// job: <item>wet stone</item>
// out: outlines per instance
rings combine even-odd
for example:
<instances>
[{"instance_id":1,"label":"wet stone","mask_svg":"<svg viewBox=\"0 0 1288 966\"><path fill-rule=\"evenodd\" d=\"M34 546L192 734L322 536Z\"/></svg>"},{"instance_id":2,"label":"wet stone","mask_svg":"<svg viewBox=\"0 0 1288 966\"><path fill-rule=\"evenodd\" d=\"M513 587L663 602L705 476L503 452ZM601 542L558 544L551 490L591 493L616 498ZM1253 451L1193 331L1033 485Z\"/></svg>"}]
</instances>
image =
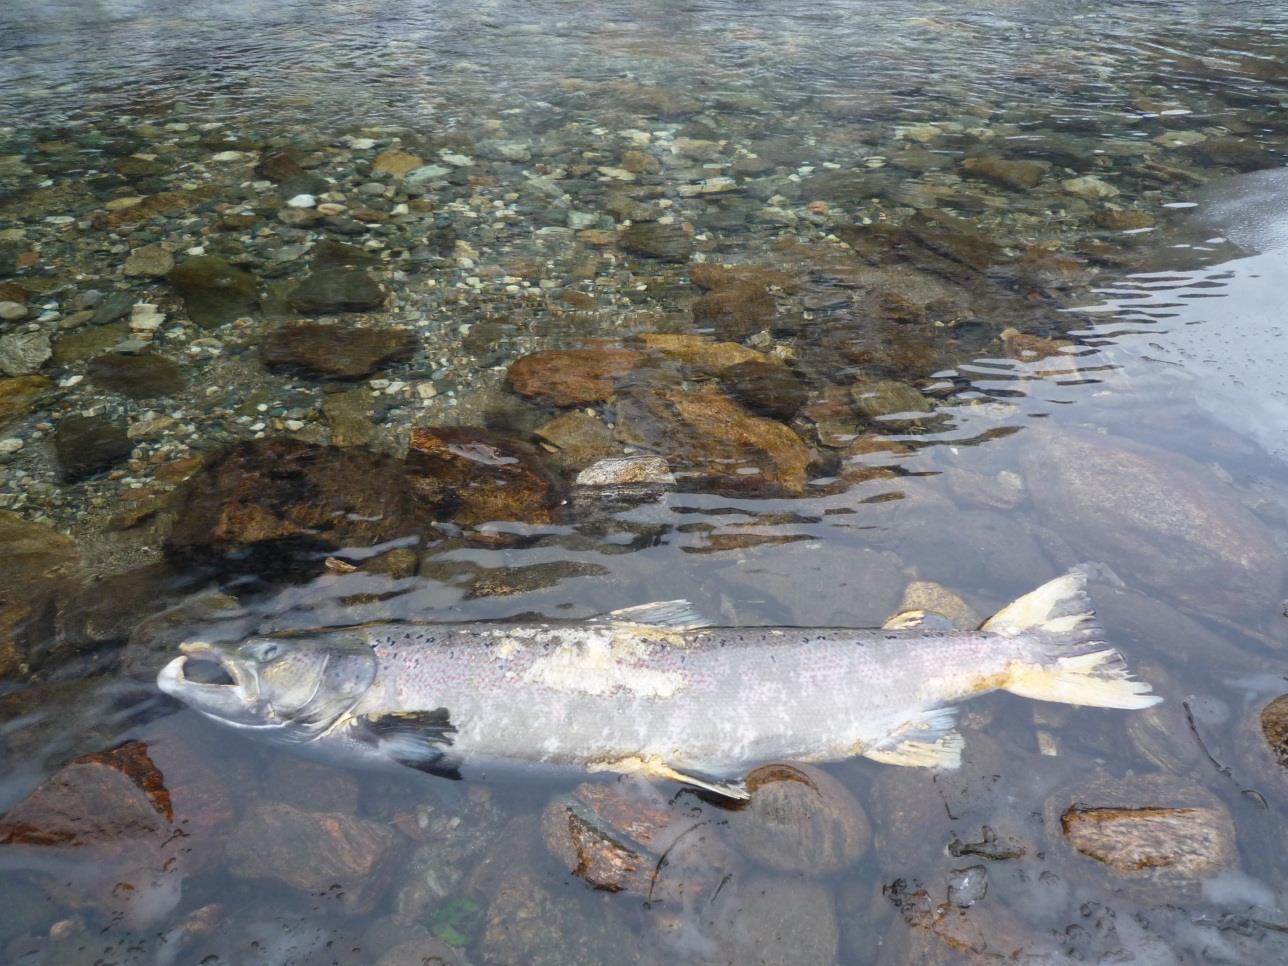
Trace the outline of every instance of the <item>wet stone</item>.
<instances>
[{"instance_id":1,"label":"wet stone","mask_svg":"<svg viewBox=\"0 0 1288 966\"><path fill-rule=\"evenodd\" d=\"M872 832L862 806L844 786L822 770L806 765L766 765L750 773L745 781L752 797L748 804L730 814L728 821L733 846L757 861L779 871L814 876L828 875L853 865L866 853Z\"/></svg>"},{"instance_id":2,"label":"wet stone","mask_svg":"<svg viewBox=\"0 0 1288 966\"><path fill-rule=\"evenodd\" d=\"M882 426L892 429L910 428L918 424L918 418L898 418L905 414L928 413L933 409L928 399L913 387L905 383L892 380L865 380L854 385L851 390L855 405L860 413Z\"/></svg>"},{"instance_id":3,"label":"wet stone","mask_svg":"<svg viewBox=\"0 0 1288 966\"><path fill-rule=\"evenodd\" d=\"M7 565L0 569L0 680L15 678L39 656L32 652L55 637L55 616L62 602L75 591L81 560L76 543L70 538L44 525L27 521L13 513L0 510L0 553Z\"/></svg>"},{"instance_id":4,"label":"wet stone","mask_svg":"<svg viewBox=\"0 0 1288 966\"><path fill-rule=\"evenodd\" d=\"M255 168L255 173L261 177L278 184L284 196L289 197L301 194L321 194L328 190L328 184L325 179L303 168L290 151L270 151L262 154Z\"/></svg>"},{"instance_id":5,"label":"wet stone","mask_svg":"<svg viewBox=\"0 0 1288 966\"><path fill-rule=\"evenodd\" d=\"M355 380L406 359L414 353L417 343L413 331L405 328L362 328L338 325L314 324L289 324L277 328L267 335L261 349L261 357L267 367L274 370L286 370L319 379Z\"/></svg>"},{"instance_id":6,"label":"wet stone","mask_svg":"<svg viewBox=\"0 0 1288 966\"><path fill-rule=\"evenodd\" d=\"M1078 551L1090 554L1171 595L1180 595L1205 607L1219 607L1237 617L1267 612L1268 603L1279 595L1285 571L1284 557L1268 538L1264 526L1231 499L1210 469L1182 456L1141 443L1072 432L1029 436L1022 460L1027 487L1042 516Z\"/></svg>"},{"instance_id":7,"label":"wet stone","mask_svg":"<svg viewBox=\"0 0 1288 966\"><path fill-rule=\"evenodd\" d=\"M1024 160L1009 160L993 156L970 156L963 161L961 167L969 176L976 177L1016 190L1027 190L1037 186L1049 166L1043 162Z\"/></svg>"},{"instance_id":8,"label":"wet stone","mask_svg":"<svg viewBox=\"0 0 1288 966\"><path fill-rule=\"evenodd\" d=\"M350 915L370 911L389 883L386 863L396 843L396 834L382 824L364 820L346 814L305 810L287 804L263 803L252 807L229 834L226 847L229 872L240 878L271 880L310 895L337 896L341 907Z\"/></svg>"},{"instance_id":9,"label":"wet stone","mask_svg":"<svg viewBox=\"0 0 1288 966\"><path fill-rule=\"evenodd\" d=\"M185 387L185 380L180 366L165 357L150 353L135 354L107 353L91 360L86 369L86 377L97 386L136 400L178 396Z\"/></svg>"},{"instance_id":10,"label":"wet stone","mask_svg":"<svg viewBox=\"0 0 1288 966\"><path fill-rule=\"evenodd\" d=\"M169 251L159 245L150 245L134 249L127 258L123 267L123 273L128 277L162 278L168 275L174 267L174 257Z\"/></svg>"},{"instance_id":11,"label":"wet stone","mask_svg":"<svg viewBox=\"0 0 1288 966\"><path fill-rule=\"evenodd\" d=\"M770 491L803 492L813 455L806 443L782 424L754 416L721 394L706 391L688 392L671 388L633 392L619 401L617 435L622 442L669 457L676 475L705 487L742 491Z\"/></svg>"},{"instance_id":12,"label":"wet stone","mask_svg":"<svg viewBox=\"0 0 1288 966\"><path fill-rule=\"evenodd\" d=\"M1157 774L1118 779L1105 777L1081 782L1050 797L1045 805L1049 828L1056 830L1067 847L1129 883L1164 893L1212 876L1236 862L1235 828L1228 810L1213 793L1180 778Z\"/></svg>"},{"instance_id":13,"label":"wet stone","mask_svg":"<svg viewBox=\"0 0 1288 966\"><path fill-rule=\"evenodd\" d=\"M640 364L642 357L639 353L619 348L596 348L542 351L524 356L511 365L508 375L509 384L519 395L558 406L574 406L605 401L613 396L621 379Z\"/></svg>"},{"instance_id":14,"label":"wet stone","mask_svg":"<svg viewBox=\"0 0 1288 966\"><path fill-rule=\"evenodd\" d=\"M722 370L719 377L721 385L727 393L754 413L786 422L790 421L808 401L809 393L800 374L781 364L754 359L736 363Z\"/></svg>"},{"instance_id":15,"label":"wet stone","mask_svg":"<svg viewBox=\"0 0 1288 966\"><path fill-rule=\"evenodd\" d=\"M211 328L222 325L235 319L251 315L257 310L259 299L259 283L253 275L232 265L221 257L207 255L190 258L179 264L169 273L168 280L183 300L187 314L196 324L204 328Z\"/></svg>"},{"instance_id":16,"label":"wet stone","mask_svg":"<svg viewBox=\"0 0 1288 966\"><path fill-rule=\"evenodd\" d=\"M540 524L554 522L563 499L562 489L539 449L525 440L496 431L460 427L414 428L407 458L408 486L423 506L434 507L438 516L468 527L490 522L511 521Z\"/></svg>"},{"instance_id":17,"label":"wet stone","mask_svg":"<svg viewBox=\"0 0 1288 966\"><path fill-rule=\"evenodd\" d=\"M690 367L703 373L719 373L731 366L748 362L767 362L764 354L733 342L717 342L700 335L653 333L639 335L639 343L649 351L678 360Z\"/></svg>"},{"instance_id":18,"label":"wet stone","mask_svg":"<svg viewBox=\"0 0 1288 966\"><path fill-rule=\"evenodd\" d=\"M0 374L11 376L31 375L39 371L52 356L52 349L49 335L41 331L22 331L8 333L0 337Z\"/></svg>"},{"instance_id":19,"label":"wet stone","mask_svg":"<svg viewBox=\"0 0 1288 966\"><path fill-rule=\"evenodd\" d=\"M40 397L52 384L51 380L43 376L35 375L24 375L11 378L0 378L0 426L5 425L11 418L24 415Z\"/></svg>"},{"instance_id":20,"label":"wet stone","mask_svg":"<svg viewBox=\"0 0 1288 966\"><path fill-rule=\"evenodd\" d=\"M688 261L694 249L693 239L678 225L655 222L634 223L618 235L618 244L621 249L631 254L655 259L665 262L683 263Z\"/></svg>"},{"instance_id":21,"label":"wet stone","mask_svg":"<svg viewBox=\"0 0 1288 966\"><path fill-rule=\"evenodd\" d=\"M707 292L694 302L693 309L694 322L698 327L712 329L719 337L727 339L742 339L770 325L777 311L775 298L765 287L755 282L741 282Z\"/></svg>"},{"instance_id":22,"label":"wet stone","mask_svg":"<svg viewBox=\"0 0 1288 966\"><path fill-rule=\"evenodd\" d=\"M364 271L352 268L323 268L315 271L300 281L287 295L287 302L291 309L306 315L334 315L349 312L360 312L381 307L386 296L379 284Z\"/></svg>"},{"instance_id":23,"label":"wet stone","mask_svg":"<svg viewBox=\"0 0 1288 966\"><path fill-rule=\"evenodd\" d=\"M590 487L669 486L676 482L666 459L654 456L602 459L589 466L578 474L575 480L576 485Z\"/></svg>"},{"instance_id":24,"label":"wet stone","mask_svg":"<svg viewBox=\"0 0 1288 966\"><path fill-rule=\"evenodd\" d=\"M402 537L433 534L430 510L415 495L404 464L393 458L354 447L321 446L291 439L272 438L236 444L209 457L203 467L181 486L176 495L177 519L166 544L167 553L176 559L239 571L261 572L278 578L308 576L322 572L326 555L346 547L365 547Z\"/></svg>"},{"instance_id":25,"label":"wet stone","mask_svg":"<svg viewBox=\"0 0 1288 966\"><path fill-rule=\"evenodd\" d=\"M61 419L54 430L54 446L64 482L74 483L106 471L130 455L133 446L124 427L104 416L85 416L74 414Z\"/></svg>"},{"instance_id":26,"label":"wet stone","mask_svg":"<svg viewBox=\"0 0 1288 966\"><path fill-rule=\"evenodd\" d=\"M539 427L533 432L544 448L551 452L551 461L563 471L576 471L581 470L598 460L611 456L620 449L614 439L612 430L600 419L583 411L572 411L560 415Z\"/></svg>"},{"instance_id":27,"label":"wet stone","mask_svg":"<svg viewBox=\"0 0 1288 966\"><path fill-rule=\"evenodd\" d=\"M839 927L831 890L816 884L790 879L754 876L725 887L702 912L703 934L715 942L715 948L704 961L731 966L767 966L790 962L795 966L829 966L836 962L839 939Z\"/></svg>"},{"instance_id":28,"label":"wet stone","mask_svg":"<svg viewBox=\"0 0 1288 966\"><path fill-rule=\"evenodd\" d=\"M716 832L717 824L695 816L691 801L676 803L645 782L584 783L569 794L552 800L542 814L541 827L546 846L567 870L594 888L612 892L625 891L659 901L682 902L685 895L702 895L717 884L733 859Z\"/></svg>"}]
</instances>

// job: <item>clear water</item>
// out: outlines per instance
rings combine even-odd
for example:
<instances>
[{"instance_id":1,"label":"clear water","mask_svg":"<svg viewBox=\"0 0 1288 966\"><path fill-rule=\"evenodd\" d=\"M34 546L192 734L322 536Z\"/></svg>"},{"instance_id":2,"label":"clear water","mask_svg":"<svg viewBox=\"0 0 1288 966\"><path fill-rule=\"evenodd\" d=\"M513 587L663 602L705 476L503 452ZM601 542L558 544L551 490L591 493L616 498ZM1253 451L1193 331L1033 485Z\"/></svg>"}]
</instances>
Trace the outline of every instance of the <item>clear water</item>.
<instances>
[{"instance_id":1,"label":"clear water","mask_svg":"<svg viewBox=\"0 0 1288 966\"><path fill-rule=\"evenodd\" d=\"M892 471L849 475L820 415L791 424L819 454L803 494L727 496L723 487L686 487L627 503L578 493L557 525L494 525L525 539L430 545L413 577L334 572L311 580L239 579L165 566L153 608L130 603L130 627L2 682L0 806L13 806L71 757L139 738L180 773L204 762L228 809L203 857L157 873L119 856L0 857L4 958L16 962L374 962L401 943L466 962L848 962L1276 962L1288 953L1283 826L1288 790L1255 721L1284 686L1283 563L1288 544L1288 388L1280 282L1288 268L1288 15L1279 3L871 3L447 4L71 2L11 1L0 13L0 159L0 223L42 256L13 279L50 279L26 321L63 339L75 291L116 286L128 247L168 239L250 254L250 266L293 278L308 259L272 253L325 235L323 228L282 228L247 168L231 176L196 139L209 131L322 156L318 169L356 199L371 157L396 141L429 161L497 140L528 146L527 161L474 160L470 174L428 195L468 248L422 257L397 219L356 239L381 239L397 307L372 317L414 326L418 353L379 377L435 385L435 395L389 394L372 445L398 452L411 425L476 424L526 435L554 413L505 389L505 367L530 351L700 329L684 264L661 263L578 237L567 213L588 212L593 229L616 230L611 195L628 190L691 226L697 261L778 267L799 280L771 323L725 337L787 352L816 403L866 377L905 381L934 399L934 416L910 424L849 417L840 434L881 433L907 450L852 458ZM863 857L840 871L777 871L740 849L736 815L668 786L672 823L709 828L732 843L684 894L595 891L548 850L536 816L573 786L563 779L458 784L311 764L218 728L156 694L136 625L186 595L226 594L230 607L191 633L226 635L394 619L578 618L649 600L684 597L729 625L877 626L893 613L909 581L932 581L960 596L980 618L1077 562L1090 561L1105 634L1167 701L1144 715L1049 707L995 694L969 704L963 770L939 776L856 760L827 769L860 803L875 834ZM242 346L278 323L267 317L207 332L166 332L157 349L180 362L190 384L171 404L130 401L81 381L84 359L46 363L51 395L0 429L25 443L0 469L4 507L74 536L89 579L136 571L160 561L164 522L119 530L107 522L124 493L154 484L158 464L275 432L296 411L307 439L330 441L317 382L266 372ZM1114 804L1148 809L1203 801L1235 829L1228 854L1196 876L1158 882L1115 871L1069 849L1058 818L1104 775L1173 784ZM236 852L254 810L276 803L390 830L394 843L378 869L322 889L285 884L273 869L327 861ZM64 484L49 446L52 423L98 406L137 424L168 408L183 412L115 473ZM998 244L982 273L919 251L879 250L865 263L833 237L849 225L910 223L932 213ZM210 206L110 236L88 218L111 198L204 186L253 221L229 236L205 230L220 214ZM876 317L863 296L894 281L948 286L964 308L946 325ZM1034 188L963 178L962 158L977 155L1049 163ZM142 181L102 180L118 138L169 168ZM662 161L661 171L626 183L607 173L632 146ZM675 136L721 142L707 168L668 149ZM1115 186L1115 197L1080 199L1058 183L1091 175ZM165 282L141 279L125 290L183 315ZM951 901L971 867L984 866L988 892L976 901ZM692 387L712 380L670 364L642 378ZM987 826L1024 854L971 853ZM702 196L689 187L733 172L738 190ZM1096 217L1116 208L1149 213L1149 225ZM908 897L923 886L938 919L932 927ZM65 622L33 648L64 655ZM577 312L533 292L588 294ZM1231 138L1258 153L1203 153ZM525 583L511 568L555 575ZM122 902L122 882L149 898Z\"/></svg>"}]
</instances>

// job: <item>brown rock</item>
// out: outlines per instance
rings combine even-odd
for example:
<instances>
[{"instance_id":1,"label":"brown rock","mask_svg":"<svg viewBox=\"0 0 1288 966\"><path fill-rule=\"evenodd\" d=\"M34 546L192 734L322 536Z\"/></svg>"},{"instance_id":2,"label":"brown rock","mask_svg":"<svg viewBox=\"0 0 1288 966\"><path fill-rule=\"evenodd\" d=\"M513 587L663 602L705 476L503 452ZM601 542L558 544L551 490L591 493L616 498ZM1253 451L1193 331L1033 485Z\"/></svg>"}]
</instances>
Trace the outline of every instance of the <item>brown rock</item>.
<instances>
[{"instance_id":1,"label":"brown rock","mask_svg":"<svg viewBox=\"0 0 1288 966\"><path fill-rule=\"evenodd\" d=\"M1055 356L1064 356L1069 359L1069 365L1075 365L1074 360L1067 355L1066 350L1071 349L1074 344L1068 340L1054 339L1023 333L1013 328L1008 328L1002 332L1000 337L1007 355L1022 361L1035 361Z\"/></svg>"},{"instance_id":2,"label":"brown rock","mask_svg":"<svg viewBox=\"0 0 1288 966\"><path fill-rule=\"evenodd\" d=\"M372 161L372 171L378 174L385 174L400 178L424 164L424 159L412 153L398 149L390 149L380 153Z\"/></svg>"},{"instance_id":3,"label":"brown rock","mask_svg":"<svg viewBox=\"0 0 1288 966\"><path fill-rule=\"evenodd\" d=\"M690 277L694 285L708 291L717 290L745 285L755 285L767 291L773 286L788 294L798 291L799 285L795 278L782 271L758 266L730 266L707 262L691 266Z\"/></svg>"},{"instance_id":4,"label":"brown rock","mask_svg":"<svg viewBox=\"0 0 1288 966\"><path fill-rule=\"evenodd\" d=\"M393 458L357 448L320 446L290 439L276 438L238 443L209 457L201 470L189 478L177 491L178 516L165 548L176 559L235 570L295 576L320 573L325 555L346 547L365 547L407 535L432 533L432 505L425 504L414 491L404 465Z\"/></svg>"},{"instance_id":5,"label":"brown rock","mask_svg":"<svg viewBox=\"0 0 1288 966\"><path fill-rule=\"evenodd\" d=\"M311 895L338 893L344 910L354 915L370 911L390 881L386 864L398 838L387 826L343 814L307 811L285 804L264 803L254 806L230 833L226 847L230 873L241 878L267 879Z\"/></svg>"},{"instance_id":6,"label":"brown rock","mask_svg":"<svg viewBox=\"0 0 1288 966\"><path fill-rule=\"evenodd\" d=\"M1214 875L1236 861L1235 828L1229 812L1217 797L1199 786L1164 774L1119 778L1094 779L1051 795L1046 804L1048 827L1056 830L1068 848L1108 869L1123 880L1164 891L1187 886Z\"/></svg>"},{"instance_id":7,"label":"brown rock","mask_svg":"<svg viewBox=\"0 0 1288 966\"><path fill-rule=\"evenodd\" d=\"M962 598L936 583L928 581L912 581L906 588L902 599L896 610L896 614L911 611L925 611L947 617L957 630L972 631L978 629L983 620Z\"/></svg>"},{"instance_id":8,"label":"brown rock","mask_svg":"<svg viewBox=\"0 0 1288 966\"><path fill-rule=\"evenodd\" d=\"M79 550L72 539L44 525L29 522L9 511L0 511L0 553L6 564L0 571L0 680L15 678L34 658L29 649L34 645L55 639L55 612L76 590L81 560Z\"/></svg>"},{"instance_id":9,"label":"brown rock","mask_svg":"<svg viewBox=\"0 0 1288 966\"><path fill-rule=\"evenodd\" d=\"M732 490L803 492L813 455L807 445L788 428L779 423L754 416L724 396L710 391L687 392L677 389L664 388L636 392L619 401L617 432L620 441L670 457L677 474L702 485Z\"/></svg>"},{"instance_id":10,"label":"brown rock","mask_svg":"<svg viewBox=\"0 0 1288 966\"><path fill-rule=\"evenodd\" d=\"M1049 167L1048 164L1039 161L1009 160L992 156L976 156L963 159L961 167L968 175L992 182L1002 186L1018 190L1024 190L1036 187Z\"/></svg>"},{"instance_id":11,"label":"brown rock","mask_svg":"<svg viewBox=\"0 0 1288 966\"><path fill-rule=\"evenodd\" d=\"M87 378L97 386L136 400L175 396L182 392L186 383L181 368L172 360L153 353L134 354L106 353L91 360L86 371Z\"/></svg>"},{"instance_id":12,"label":"brown rock","mask_svg":"<svg viewBox=\"0 0 1288 966\"><path fill-rule=\"evenodd\" d=\"M614 440L612 431L600 418L578 410L561 414L535 430L534 434L551 453L551 461L561 469L567 471L580 470L599 460L617 454L621 449Z\"/></svg>"},{"instance_id":13,"label":"brown rock","mask_svg":"<svg viewBox=\"0 0 1288 966\"><path fill-rule=\"evenodd\" d=\"M1097 212L1093 218L1097 226L1112 230L1125 231L1152 228L1157 223L1154 215L1146 211L1135 209L1127 209L1107 208Z\"/></svg>"},{"instance_id":14,"label":"brown rock","mask_svg":"<svg viewBox=\"0 0 1288 966\"><path fill-rule=\"evenodd\" d=\"M775 298L769 290L758 283L746 282L710 291L698 298L693 304L693 316L695 325L713 329L719 337L729 339L742 339L769 326L777 311Z\"/></svg>"},{"instance_id":15,"label":"brown rock","mask_svg":"<svg viewBox=\"0 0 1288 966\"><path fill-rule=\"evenodd\" d=\"M465 527L499 521L513 521L537 524L554 522L563 498L557 479L547 467L540 451L527 441L500 432L462 427L414 428L407 460L410 489L424 505L434 507L439 515Z\"/></svg>"},{"instance_id":16,"label":"brown rock","mask_svg":"<svg viewBox=\"0 0 1288 966\"><path fill-rule=\"evenodd\" d=\"M809 393L800 375L787 366L761 358L735 363L719 373L720 384L730 395L754 413L787 422L793 418L809 400Z\"/></svg>"},{"instance_id":17,"label":"brown rock","mask_svg":"<svg viewBox=\"0 0 1288 966\"><path fill-rule=\"evenodd\" d=\"M618 348L601 347L581 349L541 351L524 356L511 365L508 376L510 386L520 395L558 406L573 406L605 401L613 396L622 378L639 365L643 358L640 353Z\"/></svg>"},{"instance_id":18,"label":"brown rock","mask_svg":"<svg viewBox=\"0 0 1288 966\"><path fill-rule=\"evenodd\" d=\"M749 362L772 365L764 354L732 342L715 342L704 336L680 334L647 333L639 336L639 341L646 349L681 361L687 365L704 372L717 373L737 364Z\"/></svg>"},{"instance_id":19,"label":"brown rock","mask_svg":"<svg viewBox=\"0 0 1288 966\"><path fill-rule=\"evenodd\" d=\"M197 868L209 855L213 838L233 819L231 806L219 778L195 758L191 750L172 740L153 747L132 740L110 750L73 759L0 819L0 849L9 867L30 866L49 873L45 887L65 904L121 914L135 927L144 927L164 915L179 901L181 877Z\"/></svg>"},{"instance_id":20,"label":"brown rock","mask_svg":"<svg viewBox=\"0 0 1288 966\"><path fill-rule=\"evenodd\" d=\"M825 772L808 765L767 765L753 771L745 780L752 797L748 804L728 816L732 844L750 857L779 871L815 876L827 875L851 866L865 854L871 838L871 828L861 805L846 788Z\"/></svg>"},{"instance_id":21,"label":"brown rock","mask_svg":"<svg viewBox=\"0 0 1288 966\"><path fill-rule=\"evenodd\" d=\"M635 255L652 258L666 262L683 263L688 261L694 249L694 240L677 224L664 224L655 221L637 222L618 233L618 245L622 250Z\"/></svg>"},{"instance_id":22,"label":"brown rock","mask_svg":"<svg viewBox=\"0 0 1288 966\"><path fill-rule=\"evenodd\" d=\"M698 894L716 885L731 863L731 856L717 835L713 822L694 816L693 801L686 799L678 803L644 782L584 783L567 795L552 800L542 814L541 827L546 846L571 873L596 888L611 892L626 891L657 900L680 901L685 894Z\"/></svg>"},{"instance_id":23,"label":"brown rock","mask_svg":"<svg viewBox=\"0 0 1288 966\"><path fill-rule=\"evenodd\" d=\"M217 256L207 255L190 258L176 266L168 275L169 281L182 298L189 317L202 328L218 326L255 312L259 302L259 285L256 277Z\"/></svg>"},{"instance_id":24,"label":"brown rock","mask_svg":"<svg viewBox=\"0 0 1288 966\"><path fill-rule=\"evenodd\" d=\"M281 326L268 334L261 348L261 357L268 368L298 372L310 377L322 379L355 380L410 357L417 345L413 331L405 328L360 328L351 326L304 323Z\"/></svg>"},{"instance_id":25,"label":"brown rock","mask_svg":"<svg viewBox=\"0 0 1288 966\"><path fill-rule=\"evenodd\" d=\"M26 414L33 404L52 383L47 377L36 375L25 375L9 378L0 378L0 428L12 418Z\"/></svg>"}]
</instances>

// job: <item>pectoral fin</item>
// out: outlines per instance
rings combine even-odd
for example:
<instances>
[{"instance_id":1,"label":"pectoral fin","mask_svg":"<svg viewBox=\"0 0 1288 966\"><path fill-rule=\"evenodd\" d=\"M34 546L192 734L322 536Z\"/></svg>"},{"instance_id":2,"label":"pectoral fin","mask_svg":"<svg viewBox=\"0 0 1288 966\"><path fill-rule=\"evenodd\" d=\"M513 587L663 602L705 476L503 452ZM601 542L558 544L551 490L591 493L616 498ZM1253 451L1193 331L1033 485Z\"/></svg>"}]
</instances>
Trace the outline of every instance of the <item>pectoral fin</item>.
<instances>
[{"instance_id":1,"label":"pectoral fin","mask_svg":"<svg viewBox=\"0 0 1288 966\"><path fill-rule=\"evenodd\" d=\"M902 725L880 742L862 752L864 756L883 763L911 767L921 767L941 769L957 769L960 765L964 741L960 733L955 730L956 708L940 708L926 711Z\"/></svg>"},{"instance_id":2,"label":"pectoral fin","mask_svg":"<svg viewBox=\"0 0 1288 966\"><path fill-rule=\"evenodd\" d=\"M404 711L362 716L354 719L351 735L356 739L372 745L392 760L402 765L442 777L460 780L459 762L446 751L453 743L453 736L457 730L446 707L423 711Z\"/></svg>"},{"instance_id":3,"label":"pectoral fin","mask_svg":"<svg viewBox=\"0 0 1288 966\"><path fill-rule=\"evenodd\" d=\"M649 764L648 774L656 778L669 780L707 791L718 796L739 801L746 801L750 799L750 793L741 779L725 780L702 775L697 773L678 770L662 762Z\"/></svg>"},{"instance_id":4,"label":"pectoral fin","mask_svg":"<svg viewBox=\"0 0 1288 966\"><path fill-rule=\"evenodd\" d=\"M697 612L689 601L682 599L647 603L612 611L591 619L595 623L630 623L676 630L684 630L712 626L714 622L705 616Z\"/></svg>"}]
</instances>

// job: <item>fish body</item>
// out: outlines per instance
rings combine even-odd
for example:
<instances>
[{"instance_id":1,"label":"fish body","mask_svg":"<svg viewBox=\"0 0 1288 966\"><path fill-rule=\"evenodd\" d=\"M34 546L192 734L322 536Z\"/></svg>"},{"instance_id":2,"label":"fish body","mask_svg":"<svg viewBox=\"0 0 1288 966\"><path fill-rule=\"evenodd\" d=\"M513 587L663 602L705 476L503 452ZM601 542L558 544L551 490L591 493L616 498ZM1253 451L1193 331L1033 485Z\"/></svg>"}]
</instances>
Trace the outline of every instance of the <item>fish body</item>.
<instances>
[{"instance_id":1,"label":"fish body","mask_svg":"<svg viewBox=\"0 0 1288 966\"><path fill-rule=\"evenodd\" d=\"M485 769L505 762L654 775L740 796L740 778L758 765L776 761L827 762L861 755L896 764L955 768L963 742L953 727L955 703L997 689L1046 700L1121 708L1144 708L1158 701L1144 684L1129 678L1116 651L1098 642L1080 574L1069 574L1018 600L973 633L953 631L929 614L902 615L881 629L704 626L676 602L633 608L587 622L390 624L337 630L303 638L261 638L233 647L187 644L187 655L219 659L241 690L242 721L202 702L203 691L222 686L187 682L182 656L162 670L159 686L216 719L355 760L388 760L455 777L464 766ZM268 702L258 713L243 712L247 701Z\"/></svg>"}]
</instances>

